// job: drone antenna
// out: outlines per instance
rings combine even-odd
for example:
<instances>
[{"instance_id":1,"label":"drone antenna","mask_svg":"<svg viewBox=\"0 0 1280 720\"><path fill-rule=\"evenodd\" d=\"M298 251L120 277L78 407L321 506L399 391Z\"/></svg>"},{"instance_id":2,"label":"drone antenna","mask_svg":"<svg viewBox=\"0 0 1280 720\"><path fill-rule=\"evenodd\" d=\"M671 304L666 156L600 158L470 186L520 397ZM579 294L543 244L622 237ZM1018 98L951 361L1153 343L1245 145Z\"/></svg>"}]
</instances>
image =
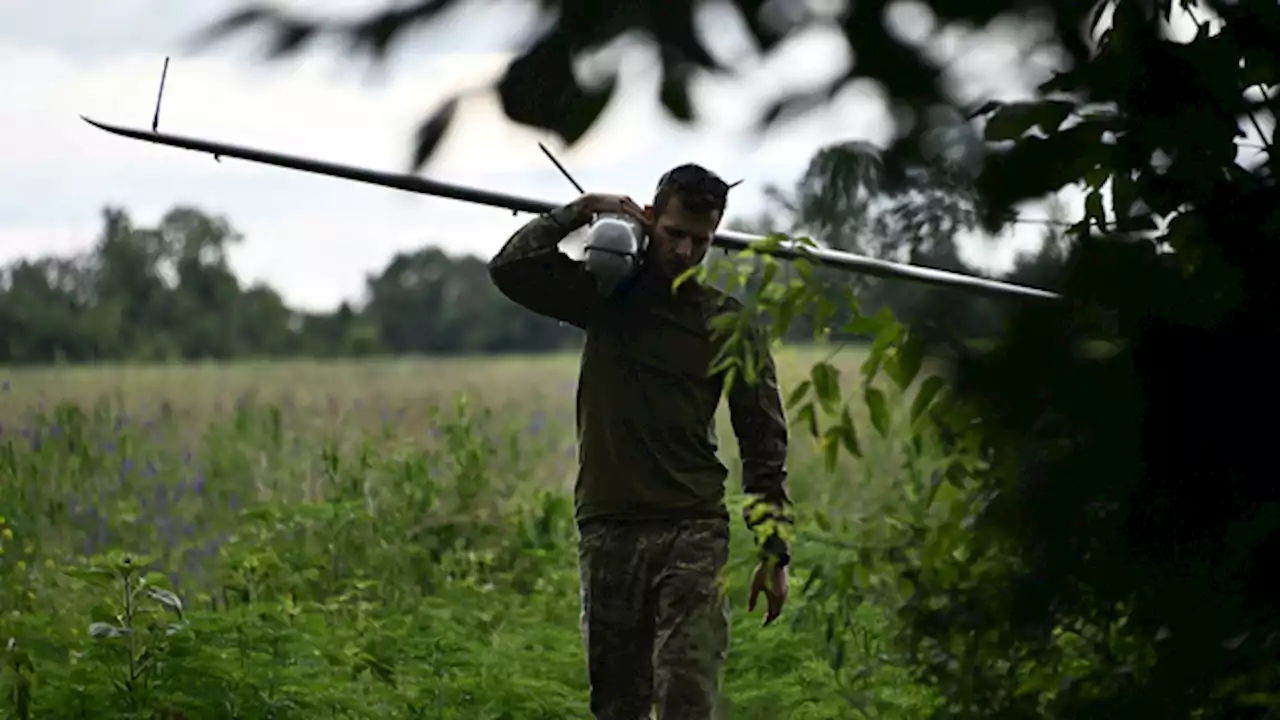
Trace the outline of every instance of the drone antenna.
<instances>
[{"instance_id":1,"label":"drone antenna","mask_svg":"<svg viewBox=\"0 0 1280 720\"><path fill-rule=\"evenodd\" d=\"M585 190L572 176L543 143L539 142L538 146L557 168L566 179L582 194L586 194Z\"/></svg>"},{"instance_id":2,"label":"drone antenna","mask_svg":"<svg viewBox=\"0 0 1280 720\"><path fill-rule=\"evenodd\" d=\"M158 127L160 116L161 105L170 58L167 55L165 58L157 96L151 129L153 133L158 131Z\"/></svg>"},{"instance_id":3,"label":"drone antenna","mask_svg":"<svg viewBox=\"0 0 1280 720\"><path fill-rule=\"evenodd\" d=\"M164 90L167 77L167 72L170 62L170 57L166 55L162 70L162 75L160 80L151 128L152 134L158 134L158 128L160 117ZM221 156L215 153L213 156L216 162L221 162Z\"/></svg>"}]
</instances>

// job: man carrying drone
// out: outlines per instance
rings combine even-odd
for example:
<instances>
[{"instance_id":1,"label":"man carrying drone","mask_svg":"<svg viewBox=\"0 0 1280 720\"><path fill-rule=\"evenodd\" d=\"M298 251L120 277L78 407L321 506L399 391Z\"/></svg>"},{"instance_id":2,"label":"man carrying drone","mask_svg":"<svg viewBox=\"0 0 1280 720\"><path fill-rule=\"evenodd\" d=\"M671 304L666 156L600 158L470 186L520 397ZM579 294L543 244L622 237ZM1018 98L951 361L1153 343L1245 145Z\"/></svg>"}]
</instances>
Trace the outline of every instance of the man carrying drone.
<instances>
[{"instance_id":1,"label":"man carrying drone","mask_svg":"<svg viewBox=\"0 0 1280 720\"><path fill-rule=\"evenodd\" d=\"M715 717L721 666L728 647L729 617L719 578L728 558L730 525L724 499L727 470L716 456L715 415L722 394L722 379L708 373L718 349L707 323L712 316L737 307L737 301L710 286L688 281L673 294L671 281L704 258L724 212L729 185L702 167L684 164L661 177L652 206L645 209L623 196L590 194L535 219L516 232L489 264L491 278L503 295L533 311L571 324L586 331L577 398L580 473L575 484L583 629L591 688L590 706L597 720L641 720L656 707L660 720L708 720ZM757 333L762 368L754 385L736 378L728 397L733 427L741 449L744 490L750 500L743 514L750 529L790 527L790 501L786 487L787 426L766 335ZM749 611L763 592L767 602L766 626L779 616L788 593L789 543L774 529L756 536L759 559L750 590ZM559 251L560 240L591 222L587 262L577 262Z\"/></svg>"}]
</instances>

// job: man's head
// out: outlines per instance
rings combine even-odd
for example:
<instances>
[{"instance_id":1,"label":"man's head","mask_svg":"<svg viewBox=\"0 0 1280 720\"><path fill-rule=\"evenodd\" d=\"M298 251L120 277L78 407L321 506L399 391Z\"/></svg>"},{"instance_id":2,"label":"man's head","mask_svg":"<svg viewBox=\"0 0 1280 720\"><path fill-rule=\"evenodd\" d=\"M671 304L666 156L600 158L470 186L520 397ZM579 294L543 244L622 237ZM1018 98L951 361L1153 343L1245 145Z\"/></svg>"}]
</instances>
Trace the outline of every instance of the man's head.
<instances>
[{"instance_id":1,"label":"man's head","mask_svg":"<svg viewBox=\"0 0 1280 720\"><path fill-rule=\"evenodd\" d=\"M688 268L702 262L725 210L729 186L717 175L698 165L686 164L675 168L663 175L658 184L653 204L648 210L652 224L649 258L650 265L666 278L673 279Z\"/></svg>"}]
</instances>

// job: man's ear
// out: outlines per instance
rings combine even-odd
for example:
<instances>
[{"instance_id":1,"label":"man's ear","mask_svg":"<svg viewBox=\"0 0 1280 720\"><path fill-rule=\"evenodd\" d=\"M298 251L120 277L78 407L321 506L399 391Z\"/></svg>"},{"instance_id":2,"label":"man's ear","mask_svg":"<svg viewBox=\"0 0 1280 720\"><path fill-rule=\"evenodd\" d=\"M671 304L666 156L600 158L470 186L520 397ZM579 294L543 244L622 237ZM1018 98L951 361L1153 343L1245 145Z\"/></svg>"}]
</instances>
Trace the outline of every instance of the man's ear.
<instances>
[{"instance_id":1,"label":"man's ear","mask_svg":"<svg viewBox=\"0 0 1280 720\"><path fill-rule=\"evenodd\" d=\"M653 205L646 205L644 208L644 215L650 220L654 219Z\"/></svg>"}]
</instances>

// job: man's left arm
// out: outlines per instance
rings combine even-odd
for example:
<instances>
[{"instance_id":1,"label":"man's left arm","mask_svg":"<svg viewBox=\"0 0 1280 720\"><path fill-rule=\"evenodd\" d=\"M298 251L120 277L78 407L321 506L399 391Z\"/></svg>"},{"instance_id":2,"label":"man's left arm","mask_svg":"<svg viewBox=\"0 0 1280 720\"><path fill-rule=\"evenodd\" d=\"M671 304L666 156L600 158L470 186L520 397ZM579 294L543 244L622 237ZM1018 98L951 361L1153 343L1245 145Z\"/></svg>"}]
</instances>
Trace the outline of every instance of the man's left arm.
<instances>
[{"instance_id":1,"label":"man's left arm","mask_svg":"<svg viewBox=\"0 0 1280 720\"><path fill-rule=\"evenodd\" d=\"M742 481L747 500L743 513L747 527L753 531L761 562L775 561L784 568L790 561L790 536L794 521L792 505L787 488L788 427L776 375L776 369L766 333L757 331L752 334L757 351L754 355L758 362L755 383L747 383L740 375L735 378L730 390L729 403L732 426L738 439L742 464Z\"/></svg>"}]
</instances>

